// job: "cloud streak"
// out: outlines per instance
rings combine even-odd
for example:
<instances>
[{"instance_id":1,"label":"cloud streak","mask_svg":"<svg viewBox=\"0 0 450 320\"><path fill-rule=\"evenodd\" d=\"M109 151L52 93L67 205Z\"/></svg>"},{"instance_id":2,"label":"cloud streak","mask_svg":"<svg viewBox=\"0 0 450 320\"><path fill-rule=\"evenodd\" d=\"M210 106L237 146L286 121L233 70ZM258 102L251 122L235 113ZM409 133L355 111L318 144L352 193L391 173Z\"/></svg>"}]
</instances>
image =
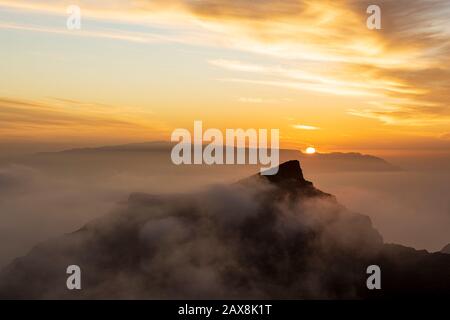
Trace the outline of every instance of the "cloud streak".
<instances>
[{"instance_id":1,"label":"cloud streak","mask_svg":"<svg viewBox=\"0 0 450 320\"><path fill-rule=\"evenodd\" d=\"M134 113L129 112L125 113L113 106L60 99L51 99L47 101L25 101L0 97L0 134L4 137L26 137L30 138L43 137L69 137L77 135L84 135L88 136L95 133L105 137L117 137L118 133L125 136L131 133L144 132L151 130L162 131L161 124L152 121L152 112L146 112L135 110Z\"/></svg>"},{"instance_id":2,"label":"cloud streak","mask_svg":"<svg viewBox=\"0 0 450 320\"><path fill-rule=\"evenodd\" d=\"M293 128L302 130L306 130L310 131L319 130L320 128L315 126L299 124L297 125L293 125Z\"/></svg>"}]
</instances>

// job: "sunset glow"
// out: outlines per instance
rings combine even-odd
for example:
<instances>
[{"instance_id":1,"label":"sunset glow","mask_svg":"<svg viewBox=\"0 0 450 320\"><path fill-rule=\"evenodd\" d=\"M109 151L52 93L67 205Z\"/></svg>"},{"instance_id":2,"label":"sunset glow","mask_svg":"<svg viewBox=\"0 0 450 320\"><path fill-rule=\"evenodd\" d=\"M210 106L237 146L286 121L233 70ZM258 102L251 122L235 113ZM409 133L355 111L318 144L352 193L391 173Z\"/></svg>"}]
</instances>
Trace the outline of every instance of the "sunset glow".
<instances>
[{"instance_id":1,"label":"sunset glow","mask_svg":"<svg viewBox=\"0 0 450 320\"><path fill-rule=\"evenodd\" d=\"M1 142L10 143L60 142L101 144L169 139L173 128L186 127L201 116L206 125L223 129L230 127L280 129L282 146L304 149L312 142L323 150L350 150L375 149L381 152L439 150L448 147L450 118L448 81L450 74L448 61L449 7L439 0L432 6L423 6L419 0L408 1L407 10L391 1L380 1L384 13L382 30L369 30L365 23L367 5L362 1L339 2L290 0L278 7L269 2L256 3L219 1L140 1L119 0L110 6L101 1L79 1L83 22L80 30L67 30L66 25L67 14L65 1L0 0L0 40L4 49L0 54L3 63L0 68ZM433 29L429 28L425 18L433 20Z\"/></svg>"},{"instance_id":2,"label":"sunset glow","mask_svg":"<svg viewBox=\"0 0 450 320\"><path fill-rule=\"evenodd\" d=\"M409 298L432 301L450 297L450 0L108 0L0 0L0 296L0 300L144 300L143 312L184 319L255 318L302 318L307 300L391 300ZM360 317L379 309L350 311ZM123 314L136 309L127 303ZM311 313L323 310L315 304ZM410 307L398 304L402 313Z\"/></svg>"}]
</instances>

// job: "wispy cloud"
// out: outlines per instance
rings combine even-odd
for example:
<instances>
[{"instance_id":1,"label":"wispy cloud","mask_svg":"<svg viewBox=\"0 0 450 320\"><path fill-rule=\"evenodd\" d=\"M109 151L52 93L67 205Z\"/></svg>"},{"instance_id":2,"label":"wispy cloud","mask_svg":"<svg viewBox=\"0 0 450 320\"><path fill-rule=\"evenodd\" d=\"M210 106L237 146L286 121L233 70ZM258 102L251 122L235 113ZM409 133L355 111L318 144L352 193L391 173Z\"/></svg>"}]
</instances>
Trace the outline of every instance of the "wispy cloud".
<instances>
[{"instance_id":1,"label":"wispy cloud","mask_svg":"<svg viewBox=\"0 0 450 320\"><path fill-rule=\"evenodd\" d=\"M300 124L295 125L291 126L296 129L312 131L317 130L321 129L320 128L315 126Z\"/></svg>"},{"instance_id":2,"label":"wispy cloud","mask_svg":"<svg viewBox=\"0 0 450 320\"><path fill-rule=\"evenodd\" d=\"M29 101L7 98L0 98L0 134L4 137L10 137L35 138L41 136L59 137L59 138L85 135L95 139L100 136L109 137L124 136L136 133L142 133L151 130L158 132L162 130L162 124L152 121L152 111L146 112L138 110L125 112L123 108L93 103L81 102L64 99L48 99L44 101Z\"/></svg>"},{"instance_id":3,"label":"wispy cloud","mask_svg":"<svg viewBox=\"0 0 450 320\"><path fill-rule=\"evenodd\" d=\"M277 100L273 99L268 99L249 97L241 97L237 100L242 103L257 104L275 103L279 102Z\"/></svg>"},{"instance_id":4,"label":"wispy cloud","mask_svg":"<svg viewBox=\"0 0 450 320\"><path fill-rule=\"evenodd\" d=\"M145 34L129 33L114 31L100 31L84 30L76 31L59 28L54 28L28 25L8 23L0 23L0 29L4 29L19 30L36 32L57 34L69 36L83 37L100 38L128 41L140 43L147 43L164 42L169 40L168 38L162 37L158 35L153 35L146 33Z\"/></svg>"},{"instance_id":5,"label":"wispy cloud","mask_svg":"<svg viewBox=\"0 0 450 320\"><path fill-rule=\"evenodd\" d=\"M412 106L407 107L403 105L396 107L391 107L387 106L382 108L370 109L349 109L348 114L356 116L374 119L381 121L386 124L409 126L426 126L444 124L450 123L450 116L447 110L441 107L435 108L431 108Z\"/></svg>"},{"instance_id":6,"label":"wispy cloud","mask_svg":"<svg viewBox=\"0 0 450 320\"><path fill-rule=\"evenodd\" d=\"M154 25L173 32L163 36L144 32L117 32L87 31L82 35L140 42L173 41L197 45L213 46L257 54L263 57L276 58L279 64L217 59L208 61L211 65L236 73L221 80L259 85L273 86L338 95L367 97L369 101L376 100L377 104L366 104L359 102L348 112L353 115L377 119L388 124L429 125L449 122L450 80L450 6L446 0L381 0L376 2L382 8L383 30L375 31L366 29L366 9L372 2L368 0L324 1L286 0L275 4L271 1L223 0L204 0L200 1L180 0L115 0L106 4L102 1L78 1L84 12L91 17L129 21L146 25ZM62 3L57 1L0 1L0 4L22 10L45 10L64 14ZM18 28L31 31L60 33L64 31L40 27L18 26L3 23L3 27Z\"/></svg>"}]
</instances>

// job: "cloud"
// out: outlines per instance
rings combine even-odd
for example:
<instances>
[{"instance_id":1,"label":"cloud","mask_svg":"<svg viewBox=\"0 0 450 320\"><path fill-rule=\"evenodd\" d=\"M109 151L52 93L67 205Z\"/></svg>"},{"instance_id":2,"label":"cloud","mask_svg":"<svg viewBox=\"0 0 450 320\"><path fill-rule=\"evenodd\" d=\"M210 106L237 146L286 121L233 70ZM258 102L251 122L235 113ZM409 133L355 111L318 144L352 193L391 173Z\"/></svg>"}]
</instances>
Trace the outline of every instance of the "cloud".
<instances>
[{"instance_id":1,"label":"cloud","mask_svg":"<svg viewBox=\"0 0 450 320\"><path fill-rule=\"evenodd\" d=\"M22 137L35 138L38 131L40 136L59 137L69 137L75 135L85 135L91 138L101 136L116 136L119 132L124 135L139 131L144 132L150 129L159 131L163 130L160 124L151 122L152 115L151 111L134 110L125 112L120 108L114 106L63 99L49 99L41 101L27 101L0 97L0 132L3 137Z\"/></svg>"},{"instance_id":2,"label":"cloud","mask_svg":"<svg viewBox=\"0 0 450 320\"><path fill-rule=\"evenodd\" d=\"M372 96L377 94L374 92L369 92L370 86L354 82L335 79L329 75L315 71L305 71L306 67L302 68L300 66L296 67L286 68L279 66L271 66L251 64L239 61L233 61L222 59L208 61L211 65L222 68L227 70L258 75L267 79L271 79L275 78L280 80L262 80L256 79L228 78L220 79L223 81L249 83L290 88L334 94L339 95L361 95Z\"/></svg>"},{"instance_id":3,"label":"cloud","mask_svg":"<svg viewBox=\"0 0 450 320\"><path fill-rule=\"evenodd\" d=\"M425 3L421 1L382 1L378 3L382 9L383 31L368 31L365 25L367 1L348 1L336 3L329 2L285 1L278 6L271 5L267 2L252 3L245 1L232 2L210 1L192 4L182 1L191 13L210 22L222 23L227 28L238 30L247 36L241 43L243 49L266 55L274 56L289 64L288 68L250 64L243 62L218 60L210 62L228 70L256 74L259 78L233 78L228 81L287 87L295 89L325 92L333 94L376 96L380 107L368 109L365 105L358 106L353 114L377 119L389 124L430 125L449 122L450 112L448 105L450 99L449 88L450 25L448 18L450 7L446 1L432 1ZM282 80L266 80L262 76L271 76ZM321 61L327 68L314 64ZM392 108L396 111L385 111Z\"/></svg>"},{"instance_id":4,"label":"cloud","mask_svg":"<svg viewBox=\"0 0 450 320\"><path fill-rule=\"evenodd\" d=\"M261 104L270 103L274 103L278 102L277 100L273 99L254 98L251 97L242 97L238 99L239 102L253 104Z\"/></svg>"},{"instance_id":5,"label":"cloud","mask_svg":"<svg viewBox=\"0 0 450 320\"><path fill-rule=\"evenodd\" d=\"M165 299L188 298L193 299L248 298L332 298L336 296L354 298L358 296L356 289L359 283L364 284L365 259L376 253L382 245L382 239L367 217L351 213L330 198L288 197L273 186L261 181L250 185L214 186L197 193L159 196L144 195L132 197L128 203L104 217L90 223L76 232L37 246L25 257L10 265L0 276L0 296L4 298L67 298L74 293L59 286L68 262L78 264L82 269L84 286L80 298L142 298ZM24 282L20 271L24 269L31 281ZM342 281L342 276L352 279L347 282ZM40 287L46 277L45 288ZM343 286L346 290L337 290Z\"/></svg>"},{"instance_id":6,"label":"cloud","mask_svg":"<svg viewBox=\"0 0 450 320\"><path fill-rule=\"evenodd\" d=\"M296 129L312 131L321 129L319 127L308 125L299 124L291 126Z\"/></svg>"},{"instance_id":7,"label":"cloud","mask_svg":"<svg viewBox=\"0 0 450 320\"><path fill-rule=\"evenodd\" d=\"M150 43L161 42L176 41L174 40L169 40L169 38L158 35L154 35L147 33L141 33L141 34L134 32L130 33L114 30L104 31L100 31L84 30L79 32L75 32L72 30L57 28L27 25L11 23L0 23L0 29L20 30L25 31L31 31L35 32L57 34L69 36L82 37L98 38L118 40L140 43Z\"/></svg>"},{"instance_id":8,"label":"cloud","mask_svg":"<svg viewBox=\"0 0 450 320\"><path fill-rule=\"evenodd\" d=\"M99 1L79 1L85 15L101 19L124 21L158 28L160 36L156 36L153 31L143 32L86 32L86 36L105 37L116 37L121 40L138 41L173 41L190 44L217 47L251 53L264 57L269 61L276 59L277 64L213 59L208 63L238 74L220 80L319 92L337 95L364 97L377 102L377 106L369 106L362 101L352 108L351 114L377 119L388 124L432 125L438 122L449 123L450 37L449 6L446 0L431 0L426 2L419 0L378 1L382 15L382 30L368 30L366 26L366 9L372 2L367 0L325 1L287 0L280 2L238 0L234 1L218 0L189 1L185 0L121 0L117 0L106 5ZM64 14L63 5L55 1L22 1L1 1L4 5L21 9L42 10ZM55 32L38 27L38 31Z\"/></svg>"},{"instance_id":9,"label":"cloud","mask_svg":"<svg viewBox=\"0 0 450 320\"><path fill-rule=\"evenodd\" d=\"M360 110L354 109L349 109L347 114L380 120L386 124L390 124L412 126L444 125L450 122L450 114L448 108L440 105L434 106L406 105L399 105L394 104L387 106L379 107L375 109L364 109Z\"/></svg>"},{"instance_id":10,"label":"cloud","mask_svg":"<svg viewBox=\"0 0 450 320\"><path fill-rule=\"evenodd\" d=\"M112 209L124 194L118 193L119 183L110 181L109 187L100 187L100 179L94 179L89 182L82 179L63 179L49 174L43 170L30 166L13 164L0 167L0 268L16 257L24 254L36 243L47 239L52 236L71 231L80 226L86 221ZM62 161L56 161L50 167L61 172L69 171Z\"/></svg>"},{"instance_id":11,"label":"cloud","mask_svg":"<svg viewBox=\"0 0 450 320\"><path fill-rule=\"evenodd\" d=\"M450 132L447 132L442 134L438 137L441 139L446 140L450 140Z\"/></svg>"}]
</instances>

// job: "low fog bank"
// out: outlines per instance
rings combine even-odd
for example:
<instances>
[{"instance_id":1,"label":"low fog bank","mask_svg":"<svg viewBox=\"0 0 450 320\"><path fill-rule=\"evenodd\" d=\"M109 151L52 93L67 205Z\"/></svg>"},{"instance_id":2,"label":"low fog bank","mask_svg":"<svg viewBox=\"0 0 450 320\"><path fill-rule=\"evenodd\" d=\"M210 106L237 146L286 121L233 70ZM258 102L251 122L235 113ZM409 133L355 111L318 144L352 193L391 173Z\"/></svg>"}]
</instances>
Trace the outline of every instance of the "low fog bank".
<instances>
[{"instance_id":1,"label":"low fog bank","mask_svg":"<svg viewBox=\"0 0 450 320\"><path fill-rule=\"evenodd\" d=\"M0 298L116 298L123 299L138 298L177 299L233 298L237 299L292 298L359 298L365 291L365 267L382 247L382 239L367 217L349 212L331 197L315 189L309 184L294 177L289 182L288 188L279 188L261 179L228 186L212 186L196 193L158 196L135 194L130 200L112 213L90 223L77 232L44 243L36 247L26 257L18 259L0 274ZM83 291L69 291L65 289L65 268L71 264L78 264L83 271Z\"/></svg>"},{"instance_id":2,"label":"low fog bank","mask_svg":"<svg viewBox=\"0 0 450 320\"><path fill-rule=\"evenodd\" d=\"M0 164L0 267L16 257L24 254L34 245L51 237L70 232L97 217L104 215L123 201L133 192L142 192L155 194L193 191L212 184L228 184L259 171L259 166L167 166L168 151L147 153L138 151L128 152L114 150L99 154L96 149L69 153L45 154ZM450 242L450 195L448 185L450 174L445 168L434 163L414 167L412 158L401 161L391 160L395 165L405 165L406 170L389 172L321 172L320 166L311 162L302 165L306 176L323 190L336 195L339 201L352 210L370 216L376 227L388 242L393 242L433 251L437 251Z\"/></svg>"},{"instance_id":3,"label":"low fog bank","mask_svg":"<svg viewBox=\"0 0 450 320\"><path fill-rule=\"evenodd\" d=\"M196 190L211 184L222 183L232 183L247 175L252 169L232 170L232 165L224 172L209 174L209 170L202 171L198 169L185 171L181 167L176 167L171 171L161 171L152 167L152 161L141 174L139 168L134 168L119 170L96 171L88 167L78 167L74 170L77 159L73 160L74 167L68 167L67 163L58 161L48 164L44 167L33 164L26 165L13 163L0 166L0 268L16 257L26 254L36 244L56 236L76 230L86 223L109 212L127 199L131 192L143 192L161 194L175 192L186 192Z\"/></svg>"},{"instance_id":4,"label":"low fog bank","mask_svg":"<svg viewBox=\"0 0 450 320\"><path fill-rule=\"evenodd\" d=\"M17 256L25 254L35 244L54 236L73 231L88 221L109 211L115 206L116 202L126 198L128 192L121 190L115 186L103 188L82 181L57 179L32 168L18 165L11 165L0 169L0 266L4 265Z\"/></svg>"},{"instance_id":5,"label":"low fog bank","mask_svg":"<svg viewBox=\"0 0 450 320\"><path fill-rule=\"evenodd\" d=\"M370 217L374 225L380 232L386 242L397 243L420 249L425 249L432 252L441 250L444 245L450 242L450 190L449 186L450 176L450 171L405 171L400 172L370 173L350 173L318 174L314 176L314 181L319 188L335 195L342 204L354 211L364 213ZM313 178L307 174L307 178Z\"/></svg>"},{"instance_id":6,"label":"low fog bank","mask_svg":"<svg viewBox=\"0 0 450 320\"><path fill-rule=\"evenodd\" d=\"M53 221L51 232L77 224L84 219L91 221L76 232L52 238L36 246L25 256L14 260L0 272L0 299L102 299L106 298L119 299L149 298L156 299L207 299L215 298L238 299L316 299L388 297L411 295L450 294L450 255L429 253L400 246L383 244L382 236L372 225L369 217L348 210L331 195L318 190L310 182L305 181L297 161L283 164L276 176L255 176L231 185L210 185L191 192L150 194L134 193L125 201L121 201L113 209L101 206L102 202L111 204L114 197L120 198L123 191L119 186L102 189L101 184L88 186L81 192L81 184L65 185L51 179L46 179L30 168L11 168L0 175L3 189L15 203L7 210L20 206L22 218L33 213L35 221L28 221L22 235L36 238L40 235L33 232L46 224L40 222ZM365 197L363 192L358 192L364 184L350 176L333 176L334 181L328 176L330 186L337 184L350 188L348 202L360 201L366 212L377 201L386 201L386 194L380 198ZM383 271L383 291L368 291L366 285L366 267L373 264L380 265ZM83 290L66 290L66 267L73 264L80 266L82 271ZM399 188L395 184L386 189L384 185L390 180L378 174L374 178L361 173L360 178L387 192ZM417 185L424 180L414 181L391 177L392 181ZM398 229L410 221L406 212L403 220L399 215ZM21 208L20 194L29 198L29 205ZM406 192L404 201L412 201L409 197L418 195ZM76 216L76 211L83 212L84 216ZM356 191L351 189L353 185L359 185ZM322 176L322 183L328 181ZM415 239L416 234L408 234ZM111 212L103 215L101 211Z\"/></svg>"}]
</instances>

